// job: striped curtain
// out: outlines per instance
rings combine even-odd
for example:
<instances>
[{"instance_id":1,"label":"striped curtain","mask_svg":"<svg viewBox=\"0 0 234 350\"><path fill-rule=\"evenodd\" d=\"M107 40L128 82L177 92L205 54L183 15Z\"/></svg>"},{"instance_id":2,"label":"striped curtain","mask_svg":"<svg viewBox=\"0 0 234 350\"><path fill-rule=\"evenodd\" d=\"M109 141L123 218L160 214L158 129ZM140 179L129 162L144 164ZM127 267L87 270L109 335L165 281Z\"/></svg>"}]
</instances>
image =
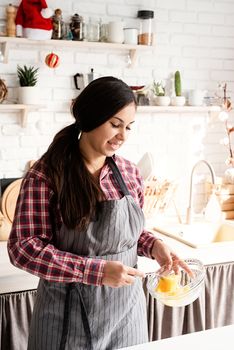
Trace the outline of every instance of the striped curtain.
<instances>
[{"instance_id":1,"label":"striped curtain","mask_svg":"<svg viewBox=\"0 0 234 350\"><path fill-rule=\"evenodd\" d=\"M190 305L183 307L171 307L165 306L151 297L146 288L146 279L143 284L147 301L148 321L149 339L152 341L170 337L227 325L234 324L234 262L225 264L209 265L206 266L206 275L205 286L199 298ZM0 350L26 350L29 326L36 295L36 290L18 293L0 294Z\"/></svg>"},{"instance_id":2,"label":"striped curtain","mask_svg":"<svg viewBox=\"0 0 234 350\"><path fill-rule=\"evenodd\" d=\"M27 344L29 325L36 296L36 290L24 292L4 294L0 295L0 350L27 350Z\"/></svg>"}]
</instances>

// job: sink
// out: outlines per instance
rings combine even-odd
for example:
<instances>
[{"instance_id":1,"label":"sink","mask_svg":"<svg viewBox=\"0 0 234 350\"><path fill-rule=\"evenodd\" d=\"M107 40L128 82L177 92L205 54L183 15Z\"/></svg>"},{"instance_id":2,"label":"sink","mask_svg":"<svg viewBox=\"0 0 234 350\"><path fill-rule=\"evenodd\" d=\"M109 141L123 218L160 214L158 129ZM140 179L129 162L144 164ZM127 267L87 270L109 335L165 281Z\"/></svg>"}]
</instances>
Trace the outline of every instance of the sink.
<instances>
[{"instance_id":1,"label":"sink","mask_svg":"<svg viewBox=\"0 0 234 350\"><path fill-rule=\"evenodd\" d=\"M226 243L231 241L234 242L234 222L225 221L220 223L200 222L195 222L191 224L181 224L175 223L154 225L154 230L160 233L168 236L184 243L192 247L197 248L206 246L211 244Z\"/></svg>"}]
</instances>

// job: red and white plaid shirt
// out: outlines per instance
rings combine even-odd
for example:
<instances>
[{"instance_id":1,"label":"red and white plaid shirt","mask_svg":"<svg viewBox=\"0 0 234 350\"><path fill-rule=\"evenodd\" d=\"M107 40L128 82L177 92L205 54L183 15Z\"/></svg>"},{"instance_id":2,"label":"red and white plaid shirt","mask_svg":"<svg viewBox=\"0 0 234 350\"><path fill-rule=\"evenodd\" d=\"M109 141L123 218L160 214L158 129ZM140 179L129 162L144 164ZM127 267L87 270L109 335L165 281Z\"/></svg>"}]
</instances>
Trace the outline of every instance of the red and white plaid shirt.
<instances>
[{"instance_id":1,"label":"red and white plaid shirt","mask_svg":"<svg viewBox=\"0 0 234 350\"><path fill-rule=\"evenodd\" d=\"M48 183L46 176L43 170L43 165L39 160L28 172L23 180L21 189L16 208L14 221L8 242L8 251L11 262L16 266L39 277L50 281L67 283L74 282L97 285L102 285L103 269L105 264L105 260L95 258L79 256L69 252L58 250L53 244L54 233L60 229L62 223L60 214L56 206L53 201L54 194ZM144 200L144 192L142 179L136 166L132 163L119 156L115 156L115 160L125 182L131 195L142 209ZM121 198L121 194L113 177L113 173L108 164L105 164L100 175L100 184L107 200L117 199ZM151 257L151 249L156 237L151 233L144 230L141 234L138 243L138 255L142 256ZM52 211L55 216L56 225L52 225L50 217Z\"/></svg>"}]
</instances>

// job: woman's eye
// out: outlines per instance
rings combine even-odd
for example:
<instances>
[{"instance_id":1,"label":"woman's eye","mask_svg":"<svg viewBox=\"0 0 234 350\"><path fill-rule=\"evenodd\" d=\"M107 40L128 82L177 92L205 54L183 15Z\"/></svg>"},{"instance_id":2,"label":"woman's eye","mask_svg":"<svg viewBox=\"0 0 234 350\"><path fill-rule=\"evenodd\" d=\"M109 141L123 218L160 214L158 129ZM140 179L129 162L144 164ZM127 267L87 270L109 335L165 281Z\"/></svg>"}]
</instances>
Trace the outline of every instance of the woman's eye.
<instances>
[{"instance_id":1,"label":"woman's eye","mask_svg":"<svg viewBox=\"0 0 234 350\"><path fill-rule=\"evenodd\" d=\"M111 123L112 127L117 128L121 126L119 125L117 125L113 123Z\"/></svg>"},{"instance_id":2,"label":"woman's eye","mask_svg":"<svg viewBox=\"0 0 234 350\"><path fill-rule=\"evenodd\" d=\"M115 124L111 122L112 127L115 128L120 128L123 126L120 124ZM132 129L130 128L132 127L128 126L127 125L126 130L130 131Z\"/></svg>"}]
</instances>

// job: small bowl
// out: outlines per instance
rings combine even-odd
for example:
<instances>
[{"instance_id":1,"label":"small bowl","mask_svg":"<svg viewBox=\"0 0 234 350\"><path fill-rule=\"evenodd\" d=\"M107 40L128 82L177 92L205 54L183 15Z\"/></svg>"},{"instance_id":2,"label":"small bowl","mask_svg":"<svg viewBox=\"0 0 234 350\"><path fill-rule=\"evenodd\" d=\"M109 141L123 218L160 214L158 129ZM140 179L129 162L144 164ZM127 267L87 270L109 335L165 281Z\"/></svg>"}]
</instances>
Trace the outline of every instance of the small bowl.
<instances>
[{"instance_id":1,"label":"small bowl","mask_svg":"<svg viewBox=\"0 0 234 350\"><path fill-rule=\"evenodd\" d=\"M147 276L147 288L152 297L156 298L159 301L168 306L174 307L178 307L185 306L190 304L198 298L201 292L202 288L204 284L205 274L205 269L203 264L199 260L195 259L186 259L184 260L192 271L195 277L191 278L188 273L183 270L180 271L180 280L179 284L181 288L180 288L178 292L173 294L169 292L161 293L163 292L157 292L156 290L159 280L161 276L156 273L153 273Z\"/></svg>"}]
</instances>

